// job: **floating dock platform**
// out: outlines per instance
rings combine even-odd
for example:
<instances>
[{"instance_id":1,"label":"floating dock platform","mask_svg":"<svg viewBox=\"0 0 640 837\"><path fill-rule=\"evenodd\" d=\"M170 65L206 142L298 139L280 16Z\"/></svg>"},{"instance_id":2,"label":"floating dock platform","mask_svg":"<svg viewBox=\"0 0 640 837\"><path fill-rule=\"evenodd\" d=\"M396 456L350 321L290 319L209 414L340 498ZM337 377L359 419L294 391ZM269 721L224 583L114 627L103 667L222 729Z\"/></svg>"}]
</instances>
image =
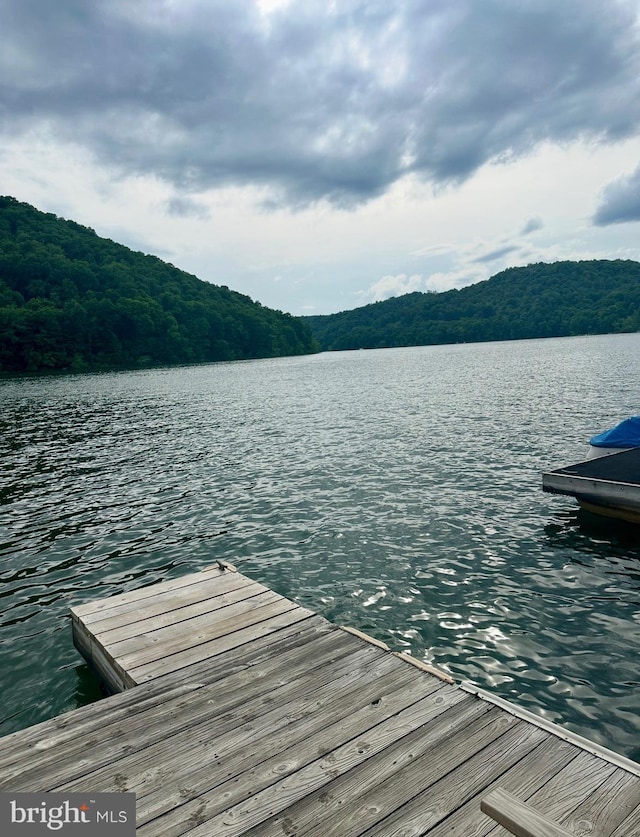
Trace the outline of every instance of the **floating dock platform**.
<instances>
[{"instance_id":1,"label":"floating dock platform","mask_svg":"<svg viewBox=\"0 0 640 837\"><path fill-rule=\"evenodd\" d=\"M0 739L0 791L135 791L137 800L137 834L141 837L370 837L378 836L480 837L505 833L495 822L503 822L516 834L540 837L636 837L640 832L640 765L477 689L454 683L451 678L356 632L343 629L223 565L72 609L75 645L115 693L105 699Z\"/></svg>"},{"instance_id":2,"label":"floating dock platform","mask_svg":"<svg viewBox=\"0 0 640 837\"><path fill-rule=\"evenodd\" d=\"M640 447L627 450L589 460L548 472L543 473L543 490L550 493L562 494L575 497L583 508L595 513L635 523L640 523Z\"/></svg>"}]
</instances>

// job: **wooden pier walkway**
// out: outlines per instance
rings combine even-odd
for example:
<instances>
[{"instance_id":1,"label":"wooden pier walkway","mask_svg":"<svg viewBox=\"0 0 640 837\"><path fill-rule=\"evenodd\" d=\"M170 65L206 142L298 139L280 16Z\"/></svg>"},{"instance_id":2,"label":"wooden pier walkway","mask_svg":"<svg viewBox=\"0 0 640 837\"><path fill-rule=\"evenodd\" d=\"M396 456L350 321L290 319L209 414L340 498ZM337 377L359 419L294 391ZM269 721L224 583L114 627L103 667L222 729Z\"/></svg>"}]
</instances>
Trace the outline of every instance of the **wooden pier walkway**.
<instances>
[{"instance_id":1,"label":"wooden pier walkway","mask_svg":"<svg viewBox=\"0 0 640 837\"><path fill-rule=\"evenodd\" d=\"M376 643L344 630L231 569L215 568L73 608L74 642L117 694L0 739L0 791L134 791L137 796L137 833L143 837L232 837L237 834L258 837L410 837L481 837L507 834L480 807L492 812L513 803L530 830L521 834L627 837L640 836L640 766L488 695L453 683Z\"/></svg>"}]
</instances>

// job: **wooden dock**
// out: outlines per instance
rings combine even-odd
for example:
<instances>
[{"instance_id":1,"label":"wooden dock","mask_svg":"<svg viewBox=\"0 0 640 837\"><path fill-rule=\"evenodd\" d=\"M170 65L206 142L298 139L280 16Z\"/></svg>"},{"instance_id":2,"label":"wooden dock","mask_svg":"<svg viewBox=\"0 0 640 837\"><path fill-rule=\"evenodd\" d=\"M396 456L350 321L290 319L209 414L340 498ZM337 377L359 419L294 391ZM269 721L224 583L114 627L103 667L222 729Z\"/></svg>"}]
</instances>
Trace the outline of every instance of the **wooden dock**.
<instances>
[{"instance_id":1,"label":"wooden dock","mask_svg":"<svg viewBox=\"0 0 640 837\"><path fill-rule=\"evenodd\" d=\"M0 791L134 791L137 796L137 833L143 837L232 837L237 834L258 837L355 837L427 835L434 837L492 837L507 834L481 807L500 818L500 809L512 803L531 829L521 834L628 837L640 834L640 766L483 692L458 685L378 643L338 627L233 570L219 567L72 608L74 642L115 693L103 700L0 739Z\"/></svg>"}]
</instances>

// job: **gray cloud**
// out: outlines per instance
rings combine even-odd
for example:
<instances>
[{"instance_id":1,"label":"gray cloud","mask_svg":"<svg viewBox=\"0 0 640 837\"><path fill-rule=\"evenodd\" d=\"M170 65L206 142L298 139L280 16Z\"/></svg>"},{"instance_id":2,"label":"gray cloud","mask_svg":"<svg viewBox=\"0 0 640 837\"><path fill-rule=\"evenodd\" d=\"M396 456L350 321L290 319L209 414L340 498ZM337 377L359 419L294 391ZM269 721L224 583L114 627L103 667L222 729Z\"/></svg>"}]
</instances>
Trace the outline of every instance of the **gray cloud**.
<instances>
[{"instance_id":1,"label":"gray cloud","mask_svg":"<svg viewBox=\"0 0 640 837\"><path fill-rule=\"evenodd\" d=\"M541 218L537 217L532 217L526 222L521 231L521 235L528 235L541 229L545 226Z\"/></svg>"},{"instance_id":2,"label":"gray cloud","mask_svg":"<svg viewBox=\"0 0 640 837\"><path fill-rule=\"evenodd\" d=\"M612 182L604 189L601 202L597 209L593 219L594 225L601 226L627 222L640 221L640 165L632 174L621 178Z\"/></svg>"},{"instance_id":3,"label":"gray cloud","mask_svg":"<svg viewBox=\"0 0 640 837\"><path fill-rule=\"evenodd\" d=\"M541 141L568 141L582 137L609 142L635 133L640 122L640 84L635 1L572 0L514 4L508 0L440 0L388 3L381 0L296 0L265 18L249 0L111 0L107 2L79 0L0 0L3 43L0 53L0 125L13 136L29 128L85 144L107 165L123 174L155 173L184 193L222 186L252 184L265 188L269 204L296 206L323 199L348 207L377 196L407 172L436 183L461 182L484 163L526 155Z\"/></svg>"},{"instance_id":4,"label":"gray cloud","mask_svg":"<svg viewBox=\"0 0 640 837\"><path fill-rule=\"evenodd\" d=\"M167 202L166 207L168 214L177 217L189 217L201 219L205 219L209 217L209 212L207 208L190 197L186 197L174 196Z\"/></svg>"},{"instance_id":5,"label":"gray cloud","mask_svg":"<svg viewBox=\"0 0 640 837\"><path fill-rule=\"evenodd\" d=\"M514 245L505 245L476 258L472 259L472 263L484 264L492 262L512 253L519 250L519 247Z\"/></svg>"}]
</instances>

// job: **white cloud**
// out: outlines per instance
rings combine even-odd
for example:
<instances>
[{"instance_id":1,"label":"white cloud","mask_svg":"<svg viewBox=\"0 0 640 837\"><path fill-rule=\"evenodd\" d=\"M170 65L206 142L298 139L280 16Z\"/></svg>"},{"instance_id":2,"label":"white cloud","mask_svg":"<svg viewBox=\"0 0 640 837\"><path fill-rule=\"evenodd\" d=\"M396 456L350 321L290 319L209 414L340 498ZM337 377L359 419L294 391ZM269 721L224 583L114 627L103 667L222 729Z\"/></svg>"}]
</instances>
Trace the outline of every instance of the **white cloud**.
<instances>
[{"instance_id":1,"label":"white cloud","mask_svg":"<svg viewBox=\"0 0 640 837\"><path fill-rule=\"evenodd\" d=\"M487 278L486 273L479 270L474 271L471 269L461 269L447 273L441 272L436 272L427 277L425 284L425 290L433 292L444 292L458 288L464 287Z\"/></svg>"},{"instance_id":2,"label":"white cloud","mask_svg":"<svg viewBox=\"0 0 640 837\"><path fill-rule=\"evenodd\" d=\"M399 274L394 276L388 275L383 277L369 287L369 295L370 301L377 302L401 295L424 289L423 276L416 274L409 276L405 274Z\"/></svg>"}]
</instances>

